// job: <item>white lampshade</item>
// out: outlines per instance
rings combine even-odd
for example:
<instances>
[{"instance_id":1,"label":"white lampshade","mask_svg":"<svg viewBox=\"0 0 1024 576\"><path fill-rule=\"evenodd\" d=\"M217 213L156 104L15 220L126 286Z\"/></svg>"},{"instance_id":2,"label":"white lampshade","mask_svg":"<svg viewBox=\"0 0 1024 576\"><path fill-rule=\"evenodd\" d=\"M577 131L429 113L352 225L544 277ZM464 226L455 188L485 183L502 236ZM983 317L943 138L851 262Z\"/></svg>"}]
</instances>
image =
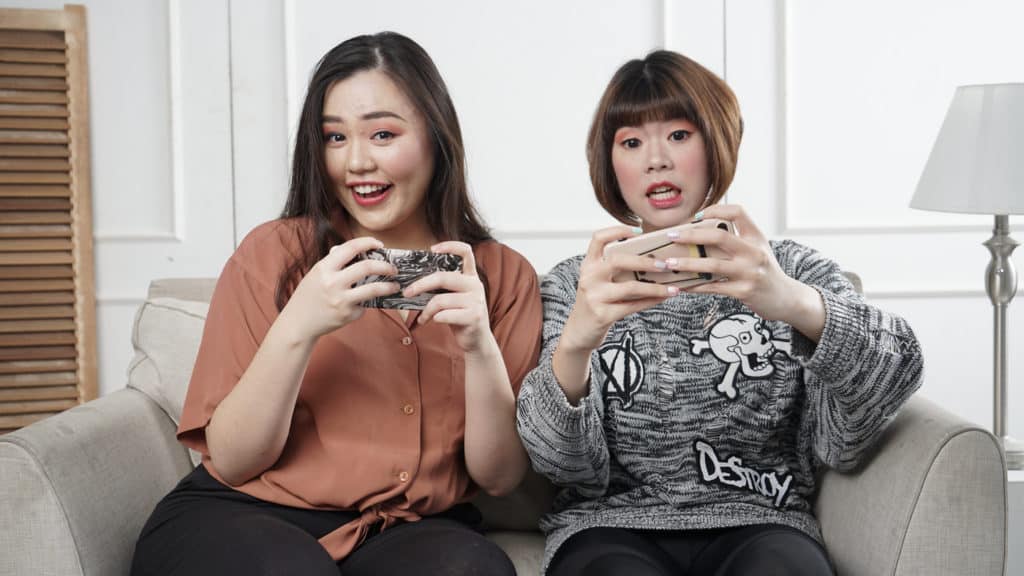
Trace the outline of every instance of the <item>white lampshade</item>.
<instances>
[{"instance_id":1,"label":"white lampshade","mask_svg":"<svg viewBox=\"0 0 1024 576\"><path fill-rule=\"evenodd\" d=\"M1000 215L1024 214L1024 83L962 86L958 87L909 206L913 208L946 212Z\"/></svg>"}]
</instances>

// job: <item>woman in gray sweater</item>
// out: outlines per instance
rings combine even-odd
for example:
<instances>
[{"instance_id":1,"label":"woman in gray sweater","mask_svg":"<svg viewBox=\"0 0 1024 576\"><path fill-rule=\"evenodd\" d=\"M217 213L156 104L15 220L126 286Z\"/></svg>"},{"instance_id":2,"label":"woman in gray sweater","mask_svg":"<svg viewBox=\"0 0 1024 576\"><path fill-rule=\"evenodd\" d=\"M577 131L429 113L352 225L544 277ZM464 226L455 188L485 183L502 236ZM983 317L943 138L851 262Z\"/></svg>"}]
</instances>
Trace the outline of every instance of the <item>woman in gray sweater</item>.
<instances>
[{"instance_id":1,"label":"woman in gray sweater","mask_svg":"<svg viewBox=\"0 0 1024 576\"><path fill-rule=\"evenodd\" d=\"M704 246L708 257L653 258L621 253L605 257L605 246L638 233L626 225L595 232L587 253L561 262L546 277L541 288L544 305L543 348L540 365L526 377L518 401L518 428L535 468L561 488L552 512L541 523L547 537L544 571L553 576L620 574L649 575L833 574L811 506L818 466L852 469L919 384L922 367L920 346L905 320L866 303L833 261L793 241L769 241L740 206L719 204L733 177L743 127L736 98L720 78L686 57L666 50L624 64L614 75L599 104L588 139L590 172L598 202L621 222L649 232L710 218L731 222L738 234L712 226L671 233L669 242ZM712 274L720 280L689 288L637 280L648 273Z\"/></svg>"}]
</instances>

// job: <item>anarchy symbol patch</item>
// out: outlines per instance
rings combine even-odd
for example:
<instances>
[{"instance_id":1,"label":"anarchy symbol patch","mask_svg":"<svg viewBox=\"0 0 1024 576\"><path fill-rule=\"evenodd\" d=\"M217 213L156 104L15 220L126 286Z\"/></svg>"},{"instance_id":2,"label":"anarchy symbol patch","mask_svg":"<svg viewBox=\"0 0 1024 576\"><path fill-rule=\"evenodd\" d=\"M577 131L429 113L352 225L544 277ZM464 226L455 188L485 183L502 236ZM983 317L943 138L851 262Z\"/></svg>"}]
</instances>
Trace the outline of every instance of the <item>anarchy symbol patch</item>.
<instances>
[{"instance_id":1,"label":"anarchy symbol patch","mask_svg":"<svg viewBox=\"0 0 1024 576\"><path fill-rule=\"evenodd\" d=\"M602 385L603 393L606 404L615 399L620 401L623 409L628 409L632 405L633 396L641 387L644 377L644 367L641 359L634 349L632 333L627 331L619 342L607 342L598 349L600 367L604 374Z\"/></svg>"}]
</instances>

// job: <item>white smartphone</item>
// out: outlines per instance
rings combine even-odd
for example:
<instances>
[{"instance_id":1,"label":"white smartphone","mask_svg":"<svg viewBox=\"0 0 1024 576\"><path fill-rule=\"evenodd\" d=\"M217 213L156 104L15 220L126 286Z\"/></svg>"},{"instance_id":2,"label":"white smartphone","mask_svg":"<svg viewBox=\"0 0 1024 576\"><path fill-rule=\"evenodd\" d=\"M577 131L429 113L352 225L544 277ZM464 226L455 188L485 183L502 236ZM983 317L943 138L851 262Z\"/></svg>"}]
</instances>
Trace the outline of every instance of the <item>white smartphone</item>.
<instances>
[{"instance_id":1,"label":"white smartphone","mask_svg":"<svg viewBox=\"0 0 1024 576\"><path fill-rule=\"evenodd\" d=\"M605 257L617 254L634 254L664 261L669 258L691 258L724 257L725 253L715 246L711 245L678 243L668 237L668 232L699 228L718 228L736 234L735 228L730 221L717 219L706 219L676 226L625 239L606 245L604 252ZM669 285L685 288L720 280L720 276L707 273L699 273L683 271L666 270L662 271L621 271L612 280L617 282L631 280Z\"/></svg>"}]
</instances>

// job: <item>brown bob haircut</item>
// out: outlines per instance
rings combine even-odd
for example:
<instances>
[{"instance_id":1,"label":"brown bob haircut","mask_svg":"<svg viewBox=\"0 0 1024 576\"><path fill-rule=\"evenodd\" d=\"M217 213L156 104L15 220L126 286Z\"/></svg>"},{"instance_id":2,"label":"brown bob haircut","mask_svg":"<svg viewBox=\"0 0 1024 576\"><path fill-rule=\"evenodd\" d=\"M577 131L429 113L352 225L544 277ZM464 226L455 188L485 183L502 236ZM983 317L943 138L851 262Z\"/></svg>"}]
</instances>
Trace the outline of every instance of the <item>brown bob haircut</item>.
<instances>
[{"instance_id":1,"label":"brown bob haircut","mask_svg":"<svg viewBox=\"0 0 1024 576\"><path fill-rule=\"evenodd\" d=\"M608 213L624 224L636 225L640 220L628 207L622 196L611 161L611 152L616 131L625 126L638 126L648 122L684 119L694 124L704 137L710 184L709 195L703 206L716 204L726 192L734 177L742 131L742 121L737 100L733 92L723 80L696 62L680 54L664 50L655 50L641 60L631 60L617 70L602 96L592 123L587 142L587 155L592 183L598 200Z\"/></svg>"}]
</instances>

